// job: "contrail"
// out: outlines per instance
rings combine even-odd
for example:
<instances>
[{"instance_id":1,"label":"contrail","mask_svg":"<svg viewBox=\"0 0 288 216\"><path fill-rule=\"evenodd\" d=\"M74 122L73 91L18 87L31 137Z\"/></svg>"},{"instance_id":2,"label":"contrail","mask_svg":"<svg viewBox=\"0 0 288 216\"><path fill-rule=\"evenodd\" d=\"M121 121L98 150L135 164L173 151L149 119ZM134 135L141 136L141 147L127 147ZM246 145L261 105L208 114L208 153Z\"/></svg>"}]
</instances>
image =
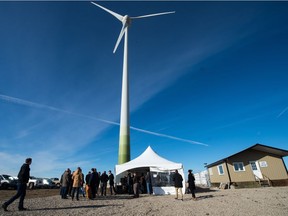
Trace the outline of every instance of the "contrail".
<instances>
[{"instance_id":1,"label":"contrail","mask_svg":"<svg viewBox=\"0 0 288 216\"><path fill-rule=\"evenodd\" d=\"M5 101L12 103L26 106L34 108L48 109L48 110L60 112L77 116L94 120L100 121L108 124L120 126L120 123L111 121L82 114L76 113L61 109L50 106L37 103L9 96L0 94L0 100ZM130 129L144 133L153 135L167 138L189 143L199 145L208 146L207 144L195 141L185 139L172 136L154 132L130 126Z\"/></svg>"},{"instance_id":2,"label":"contrail","mask_svg":"<svg viewBox=\"0 0 288 216\"><path fill-rule=\"evenodd\" d=\"M195 141L184 139L168 135L158 133L142 129L138 128L137 128L130 126L130 129L138 131L145 133L150 134L157 136L164 137L171 139L178 140L184 142L186 142L199 145L208 146L207 144Z\"/></svg>"},{"instance_id":3,"label":"contrail","mask_svg":"<svg viewBox=\"0 0 288 216\"><path fill-rule=\"evenodd\" d=\"M288 110L288 106L276 117L279 118Z\"/></svg>"}]
</instances>

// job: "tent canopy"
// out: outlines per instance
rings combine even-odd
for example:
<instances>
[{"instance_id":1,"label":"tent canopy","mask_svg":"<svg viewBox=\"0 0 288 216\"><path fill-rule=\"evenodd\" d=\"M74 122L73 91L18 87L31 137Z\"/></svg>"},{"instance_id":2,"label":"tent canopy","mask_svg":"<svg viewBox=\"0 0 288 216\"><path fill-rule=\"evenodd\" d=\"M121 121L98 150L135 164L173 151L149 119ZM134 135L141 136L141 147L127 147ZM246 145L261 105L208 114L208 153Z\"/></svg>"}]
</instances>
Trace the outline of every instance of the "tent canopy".
<instances>
[{"instance_id":1,"label":"tent canopy","mask_svg":"<svg viewBox=\"0 0 288 216\"><path fill-rule=\"evenodd\" d=\"M182 164L180 163L175 163L164 158L160 156L149 146L148 146L146 150L139 156L133 160L130 161L126 163L120 165L116 165L116 175L118 175L126 171L134 169L143 167L156 168L160 170L178 170L183 168Z\"/></svg>"},{"instance_id":2,"label":"tent canopy","mask_svg":"<svg viewBox=\"0 0 288 216\"><path fill-rule=\"evenodd\" d=\"M183 178L183 185L182 192L185 193L185 179L183 169L183 165L180 163L175 163L164 158L155 153L153 149L149 145L148 148L139 156L133 160L126 163L120 165L116 165L115 169L116 177L116 183L129 172L135 172L144 174L145 172L150 171L151 173L151 178L153 190L153 194L175 194L175 191L173 179L173 174L176 169Z\"/></svg>"},{"instance_id":3,"label":"tent canopy","mask_svg":"<svg viewBox=\"0 0 288 216\"><path fill-rule=\"evenodd\" d=\"M185 193L185 179L183 171L183 167L181 163L175 163L164 158L160 156L155 152L153 150L150 146L138 157L126 163L120 165L116 165L115 169L116 177L116 183L129 172L135 172L144 174L145 172L150 171L151 173L151 177L153 190L153 194L175 194L175 189L173 180L174 170L178 170L179 174L183 176L183 185L182 192Z\"/></svg>"}]
</instances>

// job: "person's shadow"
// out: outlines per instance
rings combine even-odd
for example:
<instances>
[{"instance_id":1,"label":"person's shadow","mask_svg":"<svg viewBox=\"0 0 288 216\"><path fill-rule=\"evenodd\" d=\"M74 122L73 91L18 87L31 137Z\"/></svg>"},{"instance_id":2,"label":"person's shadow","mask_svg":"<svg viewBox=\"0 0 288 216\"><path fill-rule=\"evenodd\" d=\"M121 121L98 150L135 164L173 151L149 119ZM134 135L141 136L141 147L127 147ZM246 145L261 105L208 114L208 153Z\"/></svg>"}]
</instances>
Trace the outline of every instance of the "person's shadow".
<instances>
[{"instance_id":1,"label":"person's shadow","mask_svg":"<svg viewBox=\"0 0 288 216\"><path fill-rule=\"evenodd\" d=\"M112 206L123 206L121 205L85 205L87 206L83 205L82 206L78 206L62 207L53 207L49 208L51 207L45 208L37 208L29 209L29 211L43 211L56 210L60 210L77 209L83 209L98 208Z\"/></svg>"}]
</instances>

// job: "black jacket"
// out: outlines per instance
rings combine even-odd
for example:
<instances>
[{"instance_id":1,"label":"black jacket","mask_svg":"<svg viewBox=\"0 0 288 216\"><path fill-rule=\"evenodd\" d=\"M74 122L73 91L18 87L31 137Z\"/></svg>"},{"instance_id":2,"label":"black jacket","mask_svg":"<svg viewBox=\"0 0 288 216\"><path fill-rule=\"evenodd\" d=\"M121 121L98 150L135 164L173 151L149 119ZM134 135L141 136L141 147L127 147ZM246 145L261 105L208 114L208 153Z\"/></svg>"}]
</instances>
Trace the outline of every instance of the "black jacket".
<instances>
[{"instance_id":1,"label":"black jacket","mask_svg":"<svg viewBox=\"0 0 288 216\"><path fill-rule=\"evenodd\" d=\"M96 185L97 181L98 181L99 177L97 172L92 172L90 176L90 178L88 184L90 186ZM87 181L86 182L87 184Z\"/></svg>"},{"instance_id":2,"label":"black jacket","mask_svg":"<svg viewBox=\"0 0 288 216\"><path fill-rule=\"evenodd\" d=\"M109 179L108 175L103 173L100 178L100 179L102 183L107 183Z\"/></svg>"},{"instance_id":3,"label":"black jacket","mask_svg":"<svg viewBox=\"0 0 288 216\"><path fill-rule=\"evenodd\" d=\"M114 175L111 173L109 176L109 183L110 185L114 185Z\"/></svg>"},{"instance_id":4,"label":"black jacket","mask_svg":"<svg viewBox=\"0 0 288 216\"><path fill-rule=\"evenodd\" d=\"M88 173L85 178L86 184L88 185L90 180L91 174L92 173Z\"/></svg>"},{"instance_id":5,"label":"black jacket","mask_svg":"<svg viewBox=\"0 0 288 216\"><path fill-rule=\"evenodd\" d=\"M182 176L178 173L175 173L173 178L174 182L174 186L180 188L184 187L183 186L182 182L183 180Z\"/></svg>"},{"instance_id":6,"label":"black jacket","mask_svg":"<svg viewBox=\"0 0 288 216\"><path fill-rule=\"evenodd\" d=\"M196 188L195 183L195 178L193 174L191 173L189 173L188 176L188 180L189 188L191 189L195 189Z\"/></svg>"},{"instance_id":7,"label":"black jacket","mask_svg":"<svg viewBox=\"0 0 288 216\"><path fill-rule=\"evenodd\" d=\"M24 163L21 168L18 174L18 182L21 183L28 183L30 176L30 169L29 164Z\"/></svg>"}]
</instances>

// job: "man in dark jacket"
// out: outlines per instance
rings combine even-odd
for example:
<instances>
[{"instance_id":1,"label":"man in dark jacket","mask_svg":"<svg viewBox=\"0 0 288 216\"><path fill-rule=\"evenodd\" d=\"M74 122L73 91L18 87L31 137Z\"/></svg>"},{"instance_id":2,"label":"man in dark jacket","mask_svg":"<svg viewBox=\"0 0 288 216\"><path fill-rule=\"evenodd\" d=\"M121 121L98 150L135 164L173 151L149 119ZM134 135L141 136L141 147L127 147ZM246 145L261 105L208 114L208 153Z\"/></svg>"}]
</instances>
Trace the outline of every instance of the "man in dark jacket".
<instances>
[{"instance_id":1,"label":"man in dark jacket","mask_svg":"<svg viewBox=\"0 0 288 216\"><path fill-rule=\"evenodd\" d=\"M107 183L109 179L108 174L107 176L106 171L104 171L100 177L101 185L101 196L103 196L103 193L105 197L106 195Z\"/></svg>"},{"instance_id":2,"label":"man in dark jacket","mask_svg":"<svg viewBox=\"0 0 288 216\"><path fill-rule=\"evenodd\" d=\"M116 190L114 186L114 176L112 172L110 171L112 170L109 170L108 175L109 179L110 193L112 196L114 190L114 195L116 195L116 193L117 195Z\"/></svg>"},{"instance_id":3,"label":"man in dark jacket","mask_svg":"<svg viewBox=\"0 0 288 216\"><path fill-rule=\"evenodd\" d=\"M96 195L98 188L96 188L96 184L99 178L97 171L97 169L96 168L92 168L91 170L92 172L90 176L89 183L88 183L90 190L91 188L91 193L92 199L96 198Z\"/></svg>"},{"instance_id":4,"label":"man in dark jacket","mask_svg":"<svg viewBox=\"0 0 288 216\"><path fill-rule=\"evenodd\" d=\"M174 184L176 192L175 200L176 199L178 199L178 192L179 190L181 197L182 202L183 200L183 195L182 190L183 186L182 182L183 180L182 176L178 173L178 170L175 170L175 173L173 177Z\"/></svg>"},{"instance_id":5,"label":"man in dark jacket","mask_svg":"<svg viewBox=\"0 0 288 216\"><path fill-rule=\"evenodd\" d=\"M189 190L191 191L192 195L192 199L195 200L196 200L195 191L196 188L195 183L195 178L192 172L192 170L188 170L188 182Z\"/></svg>"},{"instance_id":6,"label":"man in dark jacket","mask_svg":"<svg viewBox=\"0 0 288 216\"><path fill-rule=\"evenodd\" d=\"M30 176L30 166L32 162L32 160L31 158L27 158L21 168L18 174L17 192L16 195L15 195L3 204L2 207L5 210L3 211L8 211L7 208L8 206L18 198L20 197L19 203L18 207L19 211L23 211L28 209L24 208L24 200L26 193L27 184L29 180Z\"/></svg>"}]
</instances>

